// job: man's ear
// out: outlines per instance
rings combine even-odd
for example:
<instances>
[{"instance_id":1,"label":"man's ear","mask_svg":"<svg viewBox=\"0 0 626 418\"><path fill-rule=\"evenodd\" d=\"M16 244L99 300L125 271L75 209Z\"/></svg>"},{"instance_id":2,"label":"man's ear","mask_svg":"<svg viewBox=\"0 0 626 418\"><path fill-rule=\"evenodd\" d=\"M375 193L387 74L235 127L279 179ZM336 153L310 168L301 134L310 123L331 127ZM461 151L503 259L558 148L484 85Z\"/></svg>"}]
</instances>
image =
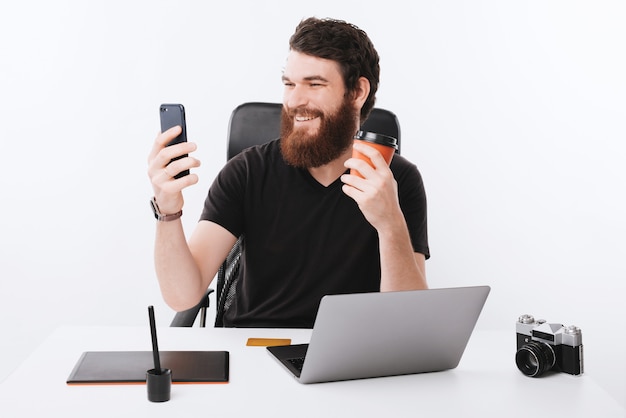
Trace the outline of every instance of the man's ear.
<instances>
[{"instance_id":1,"label":"man's ear","mask_svg":"<svg viewBox=\"0 0 626 418\"><path fill-rule=\"evenodd\" d=\"M369 95L370 91L370 83L368 79L364 77L360 77L357 82L357 86L355 90L354 89L354 94L353 101L356 107L360 110L367 99Z\"/></svg>"}]
</instances>

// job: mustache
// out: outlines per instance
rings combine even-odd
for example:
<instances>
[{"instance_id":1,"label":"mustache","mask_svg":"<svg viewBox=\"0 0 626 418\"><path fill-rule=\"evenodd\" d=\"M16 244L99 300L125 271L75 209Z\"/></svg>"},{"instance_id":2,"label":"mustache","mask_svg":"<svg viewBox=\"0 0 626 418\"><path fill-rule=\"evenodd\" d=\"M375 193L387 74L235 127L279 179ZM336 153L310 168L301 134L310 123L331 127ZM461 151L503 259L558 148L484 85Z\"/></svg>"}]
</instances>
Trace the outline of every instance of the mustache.
<instances>
[{"instance_id":1,"label":"mustache","mask_svg":"<svg viewBox=\"0 0 626 418\"><path fill-rule=\"evenodd\" d=\"M319 117L323 117L323 112L317 109L309 108L305 106L294 108L285 108L285 112L289 118L293 118L297 116L302 117L313 117L311 118Z\"/></svg>"}]
</instances>

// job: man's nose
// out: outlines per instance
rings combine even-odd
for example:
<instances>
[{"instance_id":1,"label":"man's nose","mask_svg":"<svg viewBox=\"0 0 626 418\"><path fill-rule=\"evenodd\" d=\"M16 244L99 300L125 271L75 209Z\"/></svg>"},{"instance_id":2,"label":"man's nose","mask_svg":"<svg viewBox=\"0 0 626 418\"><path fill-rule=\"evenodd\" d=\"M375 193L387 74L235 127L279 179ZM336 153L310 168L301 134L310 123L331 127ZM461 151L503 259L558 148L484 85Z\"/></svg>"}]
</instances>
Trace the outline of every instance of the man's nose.
<instances>
[{"instance_id":1,"label":"man's nose","mask_svg":"<svg viewBox=\"0 0 626 418\"><path fill-rule=\"evenodd\" d=\"M295 109L301 107L305 107L308 103L308 97L303 87L295 86L285 91L284 98L284 102L288 108Z\"/></svg>"}]
</instances>

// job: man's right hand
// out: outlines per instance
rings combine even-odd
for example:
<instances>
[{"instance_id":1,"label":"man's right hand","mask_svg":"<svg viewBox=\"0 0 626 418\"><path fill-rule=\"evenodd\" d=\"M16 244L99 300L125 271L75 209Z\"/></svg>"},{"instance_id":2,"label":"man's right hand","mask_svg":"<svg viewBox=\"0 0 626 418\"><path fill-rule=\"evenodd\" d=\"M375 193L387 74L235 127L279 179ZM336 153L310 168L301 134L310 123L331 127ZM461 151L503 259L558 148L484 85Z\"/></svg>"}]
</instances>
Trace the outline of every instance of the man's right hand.
<instances>
[{"instance_id":1,"label":"man's right hand","mask_svg":"<svg viewBox=\"0 0 626 418\"><path fill-rule=\"evenodd\" d=\"M198 175L193 173L177 179L173 177L179 172L200 166L200 161L190 156L171 161L175 158L196 151L196 143L186 142L169 146L165 146L181 133L181 127L177 126L157 135L148 158L148 168L147 172L151 182L156 200L162 213L167 214L172 214L182 210L184 202L181 190L198 182Z\"/></svg>"}]
</instances>

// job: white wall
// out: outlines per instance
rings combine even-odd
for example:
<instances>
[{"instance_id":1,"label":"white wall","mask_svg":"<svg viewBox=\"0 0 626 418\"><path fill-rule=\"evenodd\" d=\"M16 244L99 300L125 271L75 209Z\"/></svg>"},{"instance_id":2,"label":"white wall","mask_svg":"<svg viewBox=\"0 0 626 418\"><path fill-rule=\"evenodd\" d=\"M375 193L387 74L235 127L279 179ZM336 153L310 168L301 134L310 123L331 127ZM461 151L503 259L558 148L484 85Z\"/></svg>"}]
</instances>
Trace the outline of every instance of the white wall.
<instances>
[{"instance_id":1,"label":"white wall","mask_svg":"<svg viewBox=\"0 0 626 418\"><path fill-rule=\"evenodd\" d=\"M146 174L146 158L158 129L158 104L179 101L187 107L189 135L199 146L201 184L186 191L185 226L189 232L198 218L207 187L225 159L225 134L230 110L243 101L281 101L281 71L287 51L287 40L300 19L311 15L339 17L354 22L369 33L381 54L382 76L378 106L396 111L402 123L403 154L418 164L425 179L429 201L429 228L432 257L426 266L431 287L489 284L493 289L479 326L511 329L512 346L515 318L528 312L552 321L578 325L594 344L586 346L586 370L626 406L623 318L626 272L625 126L626 106L626 5L619 1L449 1L441 2L317 1L307 5L284 1L230 1L217 8L201 1L57 1L5 2L0 7L0 113L2 152L0 163L0 324L2 328L0 374L1 379L56 327L64 324L139 325L146 322L146 306L154 303L159 323L166 325L173 314L160 299L151 259L154 222L148 204L151 191Z\"/></svg>"}]
</instances>

